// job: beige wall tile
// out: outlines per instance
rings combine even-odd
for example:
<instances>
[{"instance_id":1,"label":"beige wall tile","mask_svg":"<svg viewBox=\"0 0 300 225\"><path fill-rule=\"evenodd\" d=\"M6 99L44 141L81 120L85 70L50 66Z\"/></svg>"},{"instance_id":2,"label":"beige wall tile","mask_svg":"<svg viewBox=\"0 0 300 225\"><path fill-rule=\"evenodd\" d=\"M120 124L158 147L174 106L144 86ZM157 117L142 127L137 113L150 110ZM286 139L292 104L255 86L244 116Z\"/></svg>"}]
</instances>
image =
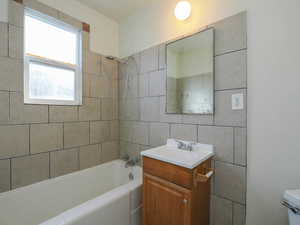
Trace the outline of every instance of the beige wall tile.
<instances>
[{"instance_id":1,"label":"beige wall tile","mask_svg":"<svg viewBox=\"0 0 300 225\"><path fill-rule=\"evenodd\" d=\"M215 88L216 90L220 90L238 88L246 88L247 86L246 78L247 76L247 50L241 50L243 51L239 51L228 54L222 55L215 58Z\"/></svg>"},{"instance_id":2,"label":"beige wall tile","mask_svg":"<svg viewBox=\"0 0 300 225\"><path fill-rule=\"evenodd\" d=\"M247 47L247 25L246 12L243 12L225 19L220 21L213 25L215 29L215 54L221 54L232 51L243 49Z\"/></svg>"},{"instance_id":3,"label":"beige wall tile","mask_svg":"<svg viewBox=\"0 0 300 225\"><path fill-rule=\"evenodd\" d=\"M229 127L204 126L199 126L198 129L198 142L206 144L212 144L215 148L215 152L216 154L215 159L218 160L233 163L234 159L234 132L233 128Z\"/></svg>"},{"instance_id":4,"label":"beige wall tile","mask_svg":"<svg viewBox=\"0 0 300 225\"><path fill-rule=\"evenodd\" d=\"M23 65L22 60L5 57L0 57L0 66L1 70L0 77L0 90L15 91L19 91L23 90Z\"/></svg>"},{"instance_id":5,"label":"beige wall tile","mask_svg":"<svg viewBox=\"0 0 300 225\"><path fill-rule=\"evenodd\" d=\"M111 98L102 98L101 101L101 114L102 120L112 120L114 115L113 114L113 99Z\"/></svg>"},{"instance_id":6,"label":"beige wall tile","mask_svg":"<svg viewBox=\"0 0 300 225\"><path fill-rule=\"evenodd\" d=\"M113 91L113 89L112 80L109 79L104 76L100 76L91 74L89 75L90 89L90 96L93 97L112 97Z\"/></svg>"},{"instance_id":7,"label":"beige wall tile","mask_svg":"<svg viewBox=\"0 0 300 225\"><path fill-rule=\"evenodd\" d=\"M138 97L138 91L139 76L130 74L127 76L130 78L126 79L123 79L119 81L119 97L122 98L133 98Z\"/></svg>"},{"instance_id":8,"label":"beige wall tile","mask_svg":"<svg viewBox=\"0 0 300 225\"><path fill-rule=\"evenodd\" d=\"M233 217L232 219L233 209L233 205L231 201L217 197L218 196L212 196L211 203L211 225L232 225Z\"/></svg>"},{"instance_id":9,"label":"beige wall tile","mask_svg":"<svg viewBox=\"0 0 300 225\"><path fill-rule=\"evenodd\" d=\"M23 28L17 27L18 26L9 25L9 57L21 59L23 59L23 52L24 46L23 48L24 39L23 35L24 31Z\"/></svg>"},{"instance_id":10,"label":"beige wall tile","mask_svg":"<svg viewBox=\"0 0 300 225\"><path fill-rule=\"evenodd\" d=\"M171 130L170 137L182 140L188 141L192 141L196 142L197 140L197 126L195 125L176 124L175 124L171 124Z\"/></svg>"},{"instance_id":11,"label":"beige wall tile","mask_svg":"<svg viewBox=\"0 0 300 225\"><path fill-rule=\"evenodd\" d=\"M148 121L159 122L160 118L160 97L145 97L147 98L142 98L140 101L140 108L141 120L144 121Z\"/></svg>"},{"instance_id":12,"label":"beige wall tile","mask_svg":"<svg viewBox=\"0 0 300 225\"><path fill-rule=\"evenodd\" d=\"M133 143L127 142L125 142L121 141L120 144L120 155L122 155L122 156L126 154L130 156L130 158L140 158L140 153L142 149L143 151L143 148L141 148L141 145Z\"/></svg>"},{"instance_id":13,"label":"beige wall tile","mask_svg":"<svg viewBox=\"0 0 300 225\"><path fill-rule=\"evenodd\" d=\"M10 96L10 108L11 106L10 113L10 120L14 123L44 123L48 122L48 106L46 105L34 105L24 104L24 98L22 94L20 93L11 93Z\"/></svg>"},{"instance_id":14,"label":"beige wall tile","mask_svg":"<svg viewBox=\"0 0 300 225\"><path fill-rule=\"evenodd\" d=\"M89 86L90 92L90 96L93 97L101 97L102 95L102 89L101 91L99 87L101 86L101 85L103 78L100 76L92 74L88 74Z\"/></svg>"},{"instance_id":15,"label":"beige wall tile","mask_svg":"<svg viewBox=\"0 0 300 225\"><path fill-rule=\"evenodd\" d=\"M166 144L167 140L169 137L169 124L163 123L151 123L150 126L150 145L154 147L161 146Z\"/></svg>"},{"instance_id":16,"label":"beige wall tile","mask_svg":"<svg viewBox=\"0 0 300 225\"><path fill-rule=\"evenodd\" d=\"M108 121L94 121L90 123L90 142L91 144L100 143L107 141L109 141L111 137L110 136L111 131L110 130L110 122Z\"/></svg>"},{"instance_id":17,"label":"beige wall tile","mask_svg":"<svg viewBox=\"0 0 300 225\"><path fill-rule=\"evenodd\" d=\"M85 53L84 66L84 72L89 74L100 75L101 75L101 56L98 54L94 53L90 51L86 51Z\"/></svg>"},{"instance_id":18,"label":"beige wall tile","mask_svg":"<svg viewBox=\"0 0 300 225\"><path fill-rule=\"evenodd\" d=\"M101 152L102 162L106 162L114 160L119 158L119 146L118 142L106 142L102 144L102 148Z\"/></svg>"},{"instance_id":19,"label":"beige wall tile","mask_svg":"<svg viewBox=\"0 0 300 225\"><path fill-rule=\"evenodd\" d=\"M97 145L92 145L80 147L79 154L79 167L80 169L84 169L95 166L99 165L101 162L101 145L95 144Z\"/></svg>"},{"instance_id":20,"label":"beige wall tile","mask_svg":"<svg viewBox=\"0 0 300 225\"><path fill-rule=\"evenodd\" d=\"M160 122L173 123L182 123L182 115L178 114L167 114L166 111L166 98L165 96L161 96L160 99Z\"/></svg>"},{"instance_id":21,"label":"beige wall tile","mask_svg":"<svg viewBox=\"0 0 300 225\"><path fill-rule=\"evenodd\" d=\"M241 204L234 203L233 208L233 225L245 225L246 223L246 209L245 205L241 205Z\"/></svg>"},{"instance_id":22,"label":"beige wall tile","mask_svg":"<svg viewBox=\"0 0 300 225\"><path fill-rule=\"evenodd\" d=\"M141 74L153 71L158 69L158 49L157 47L153 47L146 50L141 53Z\"/></svg>"},{"instance_id":23,"label":"beige wall tile","mask_svg":"<svg viewBox=\"0 0 300 225\"><path fill-rule=\"evenodd\" d=\"M120 121L120 140L130 142L132 142L134 137L134 122L130 121Z\"/></svg>"},{"instance_id":24,"label":"beige wall tile","mask_svg":"<svg viewBox=\"0 0 300 225\"><path fill-rule=\"evenodd\" d=\"M11 184L10 175L10 160L0 160L0 193L2 192L9 191L10 189L10 182Z\"/></svg>"},{"instance_id":25,"label":"beige wall tile","mask_svg":"<svg viewBox=\"0 0 300 225\"><path fill-rule=\"evenodd\" d=\"M33 153L37 153L50 151L62 149L63 147L63 125L61 124L37 124L35 125L31 125L30 132L30 152Z\"/></svg>"},{"instance_id":26,"label":"beige wall tile","mask_svg":"<svg viewBox=\"0 0 300 225\"><path fill-rule=\"evenodd\" d=\"M8 42L9 44L8 39L8 24L4 22L0 22L0 34L1 32L0 41L0 57L3 56L8 56Z\"/></svg>"},{"instance_id":27,"label":"beige wall tile","mask_svg":"<svg viewBox=\"0 0 300 225\"><path fill-rule=\"evenodd\" d=\"M113 60L110 60L105 57L102 57L102 73L103 75L115 80L118 79L118 65L117 61Z\"/></svg>"},{"instance_id":28,"label":"beige wall tile","mask_svg":"<svg viewBox=\"0 0 300 225\"><path fill-rule=\"evenodd\" d=\"M247 132L246 128L235 128L234 131L234 157L235 155L234 160L235 164L246 166L247 164Z\"/></svg>"},{"instance_id":29,"label":"beige wall tile","mask_svg":"<svg viewBox=\"0 0 300 225\"><path fill-rule=\"evenodd\" d=\"M140 120L140 106L139 99L135 98L133 99L123 99L119 101L119 118L122 120ZM148 113L147 115L144 115L145 119L149 117ZM146 114L146 112L144 113Z\"/></svg>"},{"instance_id":30,"label":"beige wall tile","mask_svg":"<svg viewBox=\"0 0 300 225\"><path fill-rule=\"evenodd\" d=\"M246 89L236 89L238 90L233 90L219 91L215 92L215 125L230 126L235 126L244 127L246 126L247 116L247 93ZM244 108L241 110L232 110L232 95L235 94L243 94L244 98Z\"/></svg>"},{"instance_id":31,"label":"beige wall tile","mask_svg":"<svg viewBox=\"0 0 300 225\"><path fill-rule=\"evenodd\" d=\"M246 169L247 168L234 165L216 161L215 164L215 194L222 197L244 204L246 199Z\"/></svg>"},{"instance_id":32,"label":"beige wall tile","mask_svg":"<svg viewBox=\"0 0 300 225\"><path fill-rule=\"evenodd\" d=\"M161 71L156 71L149 73L149 96L160 96L165 95L166 83L166 71L164 70L159 70Z\"/></svg>"},{"instance_id":33,"label":"beige wall tile","mask_svg":"<svg viewBox=\"0 0 300 225\"><path fill-rule=\"evenodd\" d=\"M15 126L0 126L0 141L1 145L0 152L0 158L7 158L11 157L22 156L28 154L29 154L29 126L25 125L17 125Z\"/></svg>"},{"instance_id":34,"label":"beige wall tile","mask_svg":"<svg viewBox=\"0 0 300 225\"><path fill-rule=\"evenodd\" d=\"M166 46L165 44L161 44L158 48L159 48L159 67L160 71L161 69L165 69L166 67Z\"/></svg>"},{"instance_id":35,"label":"beige wall tile","mask_svg":"<svg viewBox=\"0 0 300 225\"><path fill-rule=\"evenodd\" d=\"M60 176L77 171L79 168L78 149L70 149L72 150L67 150L51 152L50 155L50 173L51 177L55 177Z\"/></svg>"},{"instance_id":36,"label":"beige wall tile","mask_svg":"<svg viewBox=\"0 0 300 225\"><path fill-rule=\"evenodd\" d=\"M113 104L112 102L113 106L112 106L113 108L113 120L119 119L119 103L118 98L113 98Z\"/></svg>"},{"instance_id":37,"label":"beige wall tile","mask_svg":"<svg viewBox=\"0 0 300 225\"><path fill-rule=\"evenodd\" d=\"M133 132L134 140L132 140L136 143L144 145L149 145L149 125L148 123L140 122L134 122L133 127Z\"/></svg>"},{"instance_id":38,"label":"beige wall tile","mask_svg":"<svg viewBox=\"0 0 300 225\"><path fill-rule=\"evenodd\" d=\"M213 125L214 117L213 115L190 115L184 114L186 115L182 115L182 122L185 124L191 124L208 125Z\"/></svg>"},{"instance_id":39,"label":"beige wall tile","mask_svg":"<svg viewBox=\"0 0 300 225\"><path fill-rule=\"evenodd\" d=\"M42 153L44 154L39 154L35 155L12 159L12 189L32 184L49 178L49 154L47 153Z\"/></svg>"},{"instance_id":40,"label":"beige wall tile","mask_svg":"<svg viewBox=\"0 0 300 225\"><path fill-rule=\"evenodd\" d=\"M147 72L146 74L140 75L139 78L139 97L148 97L149 95L149 75Z\"/></svg>"},{"instance_id":41,"label":"beige wall tile","mask_svg":"<svg viewBox=\"0 0 300 225\"><path fill-rule=\"evenodd\" d=\"M95 98L84 98L82 106L79 106L79 121L84 121L99 120L101 115L100 114L100 103L99 99Z\"/></svg>"},{"instance_id":42,"label":"beige wall tile","mask_svg":"<svg viewBox=\"0 0 300 225\"><path fill-rule=\"evenodd\" d=\"M89 77L94 75L90 75L85 73L83 75L83 97L91 97L91 92L90 88L91 82L90 84L91 80L90 82L91 78Z\"/></svg>"},{"instance_id":43,"label":"beige wall tile","mask_svg":"<svg viewBox=\"0 0 300 225\"><path fill-rule=\"evenodd\" d=\"M64 148L68 148L72 147L88 145L89 143L89 122L76 122L74 123L65 123L64 126Z\"/></svg>"},{"instance_id":44,"label":"beige wall tile","mask_svg":"<svg viewBox=\"0 0 300 225\"><path fill-rule=\"evenodd\" d=\"M105 76L101 76L101 79L99 85L101 86L97 87L100 89L100 97L108 98L112 98L113 96L113 80Z\"/></svg>"},{"instance_id":45,"label":"beige wall tile","mask_svg":"<svg viewBox=\"0 0 300 225\"><path fill-rule=\"evenodd\" d=\"M9 24L11 24L19 27L23 27L24 25L24 6L21 4L14 1L9 0L8 9L8 20Z\"/></svg>"},{"instance_id":46,"label":"beige wall tile","mask_svg":"<svg viewBox=\"0 0 300 225\"><path fill-rule=\"evenodd\" d=\"M71 122L78 121L78 107L76 106L49 106L49 116L50 122Z\"/></svg>"},{"instance_id":47,"label":"beige wall tile","mask_svg":"<svg viewBox=\"0 0 300 225\"><path fill-rule=\"evenodd\" d=\"M118 141L119 139L119 132L120 134L119 129L120 129L119 125L119 121L117 120L112 121L110 122L110 126L111 136L110 134L111 140Z\"/></svg>"},{"instance_id":48,"label":"beige wall tile","mask_svg":"<svg viewBox=\"0 0 300 225\"><path fill-rule=\"evenodd\" d=\"M0 90L0 124L6 124L9 120L9 92L1 92Z\"/></svg>"}]
</instances>

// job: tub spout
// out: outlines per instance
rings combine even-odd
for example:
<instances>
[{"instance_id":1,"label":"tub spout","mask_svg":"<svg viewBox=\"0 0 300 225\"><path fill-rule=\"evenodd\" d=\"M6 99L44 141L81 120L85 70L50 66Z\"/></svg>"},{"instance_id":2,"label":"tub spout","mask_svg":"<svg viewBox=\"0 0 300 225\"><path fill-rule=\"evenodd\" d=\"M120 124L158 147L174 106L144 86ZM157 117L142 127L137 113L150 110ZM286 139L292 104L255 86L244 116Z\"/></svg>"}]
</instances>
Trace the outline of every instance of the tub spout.
<instances>
[{"instance_id":1,"label":"tub spout","mask_svg":"<svg viewBox=\"0 0 300 225\"><path fill-rule=\"evenodd\" d=\"M139 162L140 161L138 157L134 157L136 158L130 159L127 161L126 160L125 168L136 166Z\"/></svg>"}]
</instances>

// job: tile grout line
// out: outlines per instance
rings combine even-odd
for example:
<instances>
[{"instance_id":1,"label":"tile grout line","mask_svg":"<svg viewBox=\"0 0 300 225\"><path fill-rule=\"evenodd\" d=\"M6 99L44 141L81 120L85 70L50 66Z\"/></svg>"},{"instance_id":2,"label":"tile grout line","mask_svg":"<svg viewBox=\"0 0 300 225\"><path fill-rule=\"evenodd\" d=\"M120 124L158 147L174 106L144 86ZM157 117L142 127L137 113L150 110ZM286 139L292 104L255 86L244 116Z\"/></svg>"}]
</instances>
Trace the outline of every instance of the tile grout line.
<instances>
[{"instance_id":1,"label":"tile grout line","mask_svg":"<svg viewBox=\"0 0 300 225\"><path fill-rule=\"evenodd\" d=\"M29 144L29 155L33 155L31 153L31 128L32 124L29 124L28 126L28 130L29 134L28 132Z\"/></svg>"},{"instance_id":2,"label":"tile grout line","mask_svg":"<svg viewBox=\"0 0 300 225\"><path fill-rule=\"evenodd\" d=\"M10 165L10 185L9 189L12 190L12 186L13 180L12 182L13 177L12 172L13 174L12 169L12 158L9 159Z\"/></svg>"},{"instance_id":3,"label":"tile grout line","mask_svg":"<svg viewBox=\"0 0 300 225\"><path fill-rule=\"evenodd\" d=\"M49 166L48 164L49 170L49 179L51 179L51 152L48 153L49 157Z\"/></svg>"},{"instance_id":4,"label":"tile grout line","mask_svg":"<svg viewBox=\"0 0 300 225\"><path fill-rule=\"evenodd\" d=\"M236 159L235 160L236 149L235 142L236 136L235 138L236 131L235 133L236 130L233 126L232 130L233 128L233 162L235 165Z\"/></svg>"}]
</instances>

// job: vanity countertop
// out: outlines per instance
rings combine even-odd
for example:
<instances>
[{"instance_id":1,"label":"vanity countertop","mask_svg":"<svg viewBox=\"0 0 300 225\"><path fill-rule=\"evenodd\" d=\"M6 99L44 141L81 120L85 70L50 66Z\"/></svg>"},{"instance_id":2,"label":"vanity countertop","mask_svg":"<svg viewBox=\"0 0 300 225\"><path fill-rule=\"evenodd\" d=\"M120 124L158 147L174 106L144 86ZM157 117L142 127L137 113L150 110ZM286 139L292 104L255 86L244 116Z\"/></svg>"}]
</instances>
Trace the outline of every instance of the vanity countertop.
<instances>
[{"instance_id":1,"label":"vanity countertop","mask_svg":"<svg viewBox=\"0 0 300 225\"><path fill-rule=\"evenodd\" d=\"M162 146L154 148L144 151L141 152L141 155L147 157L177 165L183 167L190 169L193 169L208 159L214 156L214 149L212 145L203 144L197 143L192 151L183 150L179 149L173 144L174 145L168 143L173 140L169 140L167 145Z\"/></svg>"}]
</instances>

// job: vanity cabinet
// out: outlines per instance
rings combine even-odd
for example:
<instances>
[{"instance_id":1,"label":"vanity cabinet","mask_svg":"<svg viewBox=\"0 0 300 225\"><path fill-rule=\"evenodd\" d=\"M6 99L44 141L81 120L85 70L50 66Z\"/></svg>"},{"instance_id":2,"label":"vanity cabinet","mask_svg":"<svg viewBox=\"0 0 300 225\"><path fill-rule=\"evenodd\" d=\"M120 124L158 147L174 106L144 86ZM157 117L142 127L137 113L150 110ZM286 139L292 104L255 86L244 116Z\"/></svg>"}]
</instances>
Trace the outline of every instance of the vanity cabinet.
<instances>
[{"instance_id":1,"label":"vanity cabinet","mask_svg":"<svg viewBox=\"0 0 300 225\"><path fill-rule=\"evenodd\" d=\"M210 178L206 175L211 173L211 159L206 160L194 169L190 169L144 156L143 161L143 225L209 225L210 192Z\"/></svg>"}]
</instances>

